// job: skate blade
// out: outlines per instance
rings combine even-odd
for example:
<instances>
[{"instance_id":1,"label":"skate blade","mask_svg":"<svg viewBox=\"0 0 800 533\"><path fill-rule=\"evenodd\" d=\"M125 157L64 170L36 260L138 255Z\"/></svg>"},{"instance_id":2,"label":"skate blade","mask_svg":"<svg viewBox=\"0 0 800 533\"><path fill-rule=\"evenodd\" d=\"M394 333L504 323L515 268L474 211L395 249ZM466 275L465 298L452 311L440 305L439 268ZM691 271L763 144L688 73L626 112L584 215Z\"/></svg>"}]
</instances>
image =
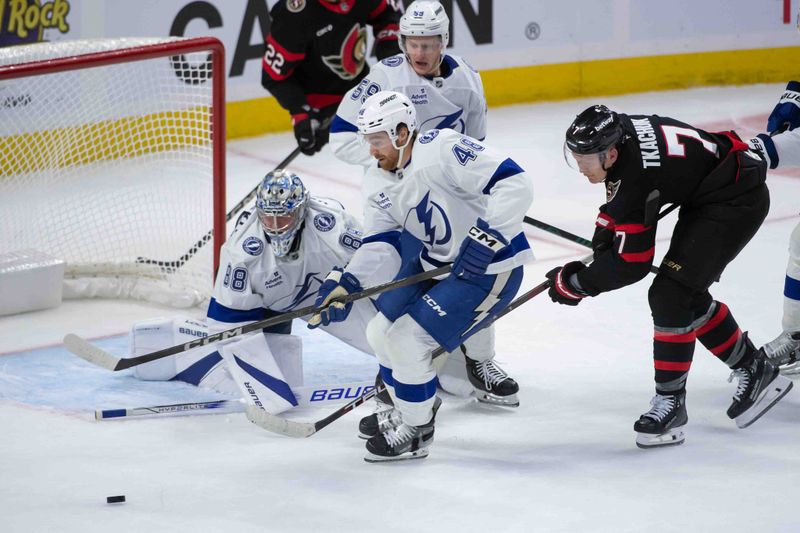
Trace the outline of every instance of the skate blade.
<instances>
[{"instance_id":1,"label":"skate blade","mask_svg":"<svg viewBox=\"0 0 800 533\"><path fill-rule=\"evenodd\" d=\"M737 427L743 429L750 426L768 411L790 391L793 386L793 382L789 379L780 375L774 379L762 393L750 409L738 416L735 420Z\"/></svg>"},{"instance_id":2,"label":"skate blade","mask_svg":"<svg viewBox=\"0 0 800 533\"><path fill-rule=\"evenodd\" d=\"M683 427L677 427L679 428L674 428L663 434L659 434L637 433L636 445L640 448L645 449L668 446L679 445L683 443L686 435Z\"/></svg>"},{"instance_id":3,"label":"skate blade","mask_svg":"<svg viewBox=\"0 0 800 533\"><path fill-rule=\"evenodd\" d=\"M398 456L380 456L368 452L364 459L367 463L372 463L395 462L416 459L422 459L427 457L429 453L428 448L423 448L412 452L407 452Z\"/></svg>"},{"instance_id":4,"label":"skate blade","mask_svg":"<svg viewBox=\"0 0 800 533\"><path fill-rule=\"evenodd\" d=\"M476 390L476 397L479 402L494 405L506 407L518 407L520 404L519 400L516 394L504 397L491 394L483 391L479 393Z\"/></svg>"}]
</instances>

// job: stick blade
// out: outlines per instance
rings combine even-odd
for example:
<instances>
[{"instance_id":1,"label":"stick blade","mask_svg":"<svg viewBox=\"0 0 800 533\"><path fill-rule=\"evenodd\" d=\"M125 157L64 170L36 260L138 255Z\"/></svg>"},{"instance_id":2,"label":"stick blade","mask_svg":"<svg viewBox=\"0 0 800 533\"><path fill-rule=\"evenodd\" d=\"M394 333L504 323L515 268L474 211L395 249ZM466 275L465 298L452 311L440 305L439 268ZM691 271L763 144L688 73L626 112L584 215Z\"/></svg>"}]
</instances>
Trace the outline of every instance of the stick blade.
<instances>
[{"instance_id":1,"label":"stick blade","mask_svg":"<svg viewBox=\"0 0 800 533\"><path fill-rule=\"evenodd\" d=\"M74 334L67 334L63 340L64 346L73 354L97 366L113 371L119 370L118 366L120 359L97 347L91 344L82 338Z\"/></svg>"},{"instance_id":2,"label":"stick blade","mask_svg":"<svg viewBox=\"0 0 800 533\"><path fill-rule=\"evenodd\" d=\"M257 406L253 405L248 405L246 411L246 416L251 422L265 430L275 433L295 438L308 438L316 432L315 424L291 421L272 414Z\"/></svg>"}]
</instances>

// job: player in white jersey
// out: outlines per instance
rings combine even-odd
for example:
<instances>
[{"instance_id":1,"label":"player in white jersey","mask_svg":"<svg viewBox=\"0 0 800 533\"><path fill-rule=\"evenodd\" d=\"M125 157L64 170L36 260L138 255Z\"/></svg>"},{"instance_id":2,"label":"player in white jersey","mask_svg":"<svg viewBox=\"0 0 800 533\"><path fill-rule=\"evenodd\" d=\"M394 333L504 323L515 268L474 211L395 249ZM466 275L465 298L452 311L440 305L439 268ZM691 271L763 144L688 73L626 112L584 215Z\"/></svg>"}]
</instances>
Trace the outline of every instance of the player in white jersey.
<instances>
[{"instance_id":1,"label":"player in white jersey","mask_svg":"<svg viewBox=\"0 0 800 533\"><path fill-rule=\"evenodd\" d=\"M368 150L359 138L356 125L358 111L367 97L381 90L390 90L404 93L414 104L417 115L417 132L423 133L431 129L451 129L480 140L486 136L486 119L487 107L480 74L459 57L444 54L449 40L449 18L439 1L417 0L409 5L400 20L400 48L404 52L388 58L373 67L368 76L346 94L338 109L331 126L331 145L336 156L346 162L368 167L363 187L365 199L381 188L382 176ZM494 327L490 326L474 337L466 348L467 354L481 365L468 367L468 373L479 401L514 407L519 404L516 384L494 361ZM360 430L364 437L374 431L367 428L374 425L370 419ZM452 354L446 364L455 371L456 359ZM387 418L384 412L380 420Z\"/></svg>"},{"instance_id":2,"label":"player in white jersey","mask_svg":"<svg viewBox=\"0 0 800 533\"><path fill-rule=\"evenodd\" d=\"M368 278L387 261L397 262L398 251L392 244L392 235L403 231L421 244L409 258L410 246L403 246L403 276L452 264L450 276L382 294L376 303L380 312L369 324L366 336L379 360L381 374L399 415L367 441L367 460L372 462L425 457L433 437L437 383L431 354L440 344L446 351L454 350L511 302L522 281L522 265L533 256L522 230L522 219L532 201L532 183L526 174L512 159L470 137L450 129L431 130L421 136L416 135L416 111L409 98L400 92L382 91L368 98L359 111L357 125L383 175L382 188L369 197L364 239L345 269L321 287L316 303L321 307L328 305L332 299L353 292L364 278ZM334 303L309 321L325 323L347 317L346 308Z\"/></svg>"},{"instance_id":3,"label":"player in white jersey","mask_svg":"<svg viewBox=\"0 0 800 533\"><path fill-rule=\"evenodd\" d=\"M765 156L771 170L779 167L800 166L800 81L791 81L768 119L767 130L771 134L761 134L750 140L750 146L758 150ZM763 347L767 355L782 364L781 370L784 375L795 378L800 377L800 310L800 222L792 232L789 245L789 256L784 287L784 310L782 324L783 333Z\"/></svg>"},{"instance_id":4,"label":"player in white jersey","mask_svg":"<svg viewBox=\"0 0 800 533\"><path fill-rule=\"evenodd\" d=\"M390 57L373 66L368 76L346 94L339 106L330 128L330 142L335 155L344 162L372 167L373 160L358 138L356 124L358 111L366 98L384 89L404 93L414 104L417 112L418 132L423 133L429 130L450 128L480 140L485 139L487 107L480 75L460 57L444 53L449 40L449 18L439 1L418 1L409 5L400 21L400 48L404 52Z\"/></svg>"},{"instance_id":5,"label":"player in white jersey","mask_svg":"<svg viewBox=\"0 0 800 533\"><path fill-rule=\"evenodd\" d=\"M189 319L150 320L133 327L133 355L138 355L310 305L327 273L335 267L345 265L361 243L362 225L335 200L311 197L299 177L283 169L267 174L258 190L255 212L247 212L238 220L236 228L221 250L220 268L207 314L207 324ZM135 367L135 375L143 379L183 381L225 392L240 393L249 401L277 413L296 405L290 386L302 384L301 339L291 335L291 321L250 336L191 350L172 357ZM367 324L378 312L370 299L353 302L353 310L347 323L337 322L322 327L329 333L361 351L372 354L365 332ZM456 394L471 386L462 367L445 367L440 375L443 387ZM370 286L389 281L401 264L389 258L380 270L364 280Z\"/></svg>"}]
</instances>

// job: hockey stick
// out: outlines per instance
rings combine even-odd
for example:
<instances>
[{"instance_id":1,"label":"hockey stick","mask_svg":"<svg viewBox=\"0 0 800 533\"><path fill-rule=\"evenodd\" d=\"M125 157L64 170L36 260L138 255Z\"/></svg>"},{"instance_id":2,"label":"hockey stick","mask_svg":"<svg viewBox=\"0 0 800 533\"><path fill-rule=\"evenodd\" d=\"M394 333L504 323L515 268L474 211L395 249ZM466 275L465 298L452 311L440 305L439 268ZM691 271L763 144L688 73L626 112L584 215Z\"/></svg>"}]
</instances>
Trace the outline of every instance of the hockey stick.
<instances>
[{"instance_id":1,"label":"hockey stick","mask_svg":"<svg viewBox=\"0 0 800 533\"><path fill-rule=\"evenodd\" d=\"M224 400L183 403L148 407L95 410L95 416L96 420L108 420L156 418L179 416L245 412L246 402L241 399ZM352 383L291 388L299 408L316 407L325 405L338 404L367 392L374 387L374 381L366 381Z\"/></svg>"},{"instance_id":2,"label":"hockey stick","mask_svg":"<svg viewBox=\"0 0 800 533\"><path fill-rule=\"evenodd\" d=\"M371 390L355 400L338 409L326 417L315 422L300 422L287 419L267 412L253 405L247 407L246 414L250 421L265 430L295 438L305 438L309 437L385 390L385 386L382 383L379 387ZM552 282L548 279L515 299L499 313L481 327L486 327L497 320L548 289ZM433 360L445 353L445 349L440 346L432 352ZM591 261L592 255L582 258L583 262Z\"/></svg>"},{"instance_id":3,"label":"hockey stick","mask_svg":"<svg viewBox=\"0 0 800 533\"><path fill-rule=\"evenodd\" d=\"M91 363L109 370L118 371L156 360L197 347L232 338L254 331L269 327L321 311L314 304L296 310L244 325L199 339L132 358L121 358L113 355L93 345L75 334L67 334L63 340L64 345L69 351ZM378 285L334 300L334 302L346 303L355 301L391 290L408 286L446 274L450 271L451 266L447 265L433 270Z\"/></svg>"},{"instance_id":4,"label":"hockey stick","mask_svg":"<svg viewBox=\"0 0 800 533\"><path fill-rule=\"evenodd\" d=\"M173 261L162 261L141 257L137 258L136 263L155 265L170 272L182 266L213 238L213 229L208 231L205 235L189 248L189 250L178 259ZM238 203L226 214L226 223L238 215L241 210L255 197L260 183L254 188ZM275 167L275 170L284 168L290 164L301 152L299 145Z\"/></svg>"}]
</instances>

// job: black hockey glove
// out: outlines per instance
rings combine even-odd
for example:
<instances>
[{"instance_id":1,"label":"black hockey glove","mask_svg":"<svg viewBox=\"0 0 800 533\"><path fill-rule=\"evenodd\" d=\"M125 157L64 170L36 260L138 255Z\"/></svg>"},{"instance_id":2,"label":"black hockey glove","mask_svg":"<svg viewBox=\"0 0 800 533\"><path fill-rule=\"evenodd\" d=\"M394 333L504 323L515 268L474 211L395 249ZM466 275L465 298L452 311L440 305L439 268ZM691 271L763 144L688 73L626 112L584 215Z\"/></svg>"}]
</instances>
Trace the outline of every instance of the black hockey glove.
<instances>
[{"instance_id":1,"label":"black hockey glove","mask_svg":"<svg viewBox=\"0 0 800 533\"><path fill-rule=\"evenodd\" d=\"M580 302L587 294L573 286L569 280L573 274L577 273L587 266L579 261L573 261L561 267L554 268L545 275L552 283L548 293L552 301L564 305L577 306Z\"/></svg>"},{"instance_id":2,"label":"black hockey glove","mask_svg":"<svg viewBox=\"0 0 800 533\"><path fill-rule=\"evenodd\" d=\"M327 131L323 142L322 135L319 139L316 131L320 128L320 123L316 116L318 111L305 105L300 113L292 114L292 121L296 140L303 154L310 156L320 151L322 147L327 141Z\"/></svg>"}]
</instances>

